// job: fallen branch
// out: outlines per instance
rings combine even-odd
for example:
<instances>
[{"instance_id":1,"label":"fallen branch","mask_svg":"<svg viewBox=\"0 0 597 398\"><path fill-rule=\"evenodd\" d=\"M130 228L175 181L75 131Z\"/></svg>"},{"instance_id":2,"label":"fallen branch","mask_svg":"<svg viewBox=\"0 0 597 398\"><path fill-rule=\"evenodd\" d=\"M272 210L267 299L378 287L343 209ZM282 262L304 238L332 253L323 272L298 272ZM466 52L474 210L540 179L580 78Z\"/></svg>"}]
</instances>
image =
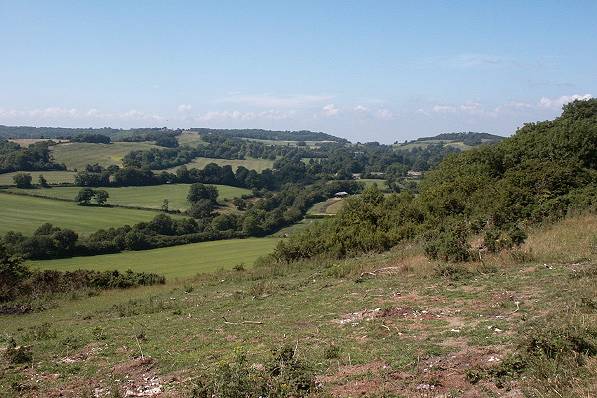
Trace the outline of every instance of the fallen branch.
<instances>
[{"instance_id":1,"label":"fallen branch","mask_svg":"<svg viewBox=\"0 0 597 398\"><path fill-rule=\"evenodd\" d=\"M227 320L223 315L222 318L224 320L224 324L233 325L252 324L259 325L264 323L260 321L251 321L233 322L227 321Z\"/></svg>"},{"instance_id":2,"label":"fallen branch","mask_svg":"<svg viewBox=\"0 0 597 398\"><path fill-rule=\"evenodd\" d=\"M366 275L371 276L377 276L378 273L382 273L386 271L394 270L398 270L401 268L399 267L383 267L385 268L380 268L376 270L369 272L362 272L360 276L362 277Z\"/></svg>"}]
</instances>

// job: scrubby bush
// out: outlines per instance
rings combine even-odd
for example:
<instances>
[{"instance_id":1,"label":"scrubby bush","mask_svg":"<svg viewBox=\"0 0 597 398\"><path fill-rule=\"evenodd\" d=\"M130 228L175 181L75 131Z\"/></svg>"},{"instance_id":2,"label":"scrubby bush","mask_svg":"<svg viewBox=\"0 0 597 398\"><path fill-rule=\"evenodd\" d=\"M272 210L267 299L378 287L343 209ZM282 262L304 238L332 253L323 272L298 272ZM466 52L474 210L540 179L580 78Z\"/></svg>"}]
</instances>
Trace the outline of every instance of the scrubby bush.
<instances>
[{"instance_id":1,"label":"scrubby bush","mask_svg":"<svg viewBox=\"0 0 597 398\"><path fill-rule=\"evenodd\" d=\"M238 353L232 361L222 363L214 372L203 377L192 390L191 396L195 398L211 398L266 397L274 398L293 397L305 397L315 390L315 384L314 373L310 367L296 357L294 348L290 346L285 346L277 350L273 351L271 359L265 364L258 367L251 365L244 354Z\"/></svg>"}]
</instances>

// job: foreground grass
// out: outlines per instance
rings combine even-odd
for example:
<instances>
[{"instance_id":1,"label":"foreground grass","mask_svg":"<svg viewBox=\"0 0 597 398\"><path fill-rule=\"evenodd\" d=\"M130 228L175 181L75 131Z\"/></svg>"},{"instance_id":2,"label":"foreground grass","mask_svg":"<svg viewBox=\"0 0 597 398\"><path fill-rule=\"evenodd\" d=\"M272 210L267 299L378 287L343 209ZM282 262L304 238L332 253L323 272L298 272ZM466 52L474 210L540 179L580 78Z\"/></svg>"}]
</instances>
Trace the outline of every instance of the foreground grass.
<instances>
[{"instance_id":1,"label":"foreground grass","mask_svg":"<svg viewBox=\"0 0 597 398\"><path fill-rule=\"evenodd\" d=\"M159 213L154 211L112 207L80 206L74 203L20 195L0 193L0 235L9 231L16 231L28 235L32 234L40 225L47 222L59 227L72 229L76 232L82 234L88 234L98 230L127 224L131 225L143 221L149 221Z\"/></svg>"},{"instance_id":2,"label":"foreground grass","mask_svg":"<svg viewBox=\"0 0 597 398\"><path fill-rule=\"evenodd\" d=\"M51 148L53 157L57 163L64 163L69 170L83 170L87 164L99 164L104 167L112 165L122 166L122 158L129 152L135 150L147 150L153 148L161 148L149 142L116 142L109 144L81 143L65 143L57 145Z\"/></svg>"},{"instance_id":3,"label":"foreground grass","mask_svg":"<svg viewBox=\"0 0 597 398\"><path fill-rule=\"evenodd\" d=\"M132 187L106 188L98 188L109 192L109 198L108 203L113 204L153 208L160 209L164 199L168 199L169 203L169 209L174 210L184 210L188 208L187 195L189 191L190 184L163 184L165 185ZM82 187L54 187L46 189L21 189L13 188L8 190L15 192L22 192L37 196L73 200ZM219 193L218 199L221 201L252 193L247 189L223 185L212 185L217 188Z\"/></svg>"},{"instance_id":4,"label":"foreground grass","mask_svg":"<svg viewBox=\"0 0 597 398\"><path fill-rule=\"evenodd\" d=\"M38 181L37 179L39 175L43 175L49 184L74 183L75 172L67 171L27 171L23 173L29 173L32 177L32 181L35 185ZM8 173L0 174L0 185L8 185L15 186L13 178L15 174L22 172L14 172Z\"/></svg>"},{"instance_id":5,"label":"foreground grass","mask_svg":"<svg viewBox=\"0 0 597 398\"><path fill-rule=\"evenodd\" d=\"M56 308L36 314L0 317L1 330L0 345L7 345L10 339L31 346L34 361L25 365L1 365L0 388L8 396L93 396L95 390L116 396L139 386L159 385L162 392L175 397L190 396L190 389L208 373L235 357L235 352L247 352L250 364L257 368L268 359L271 349L290 343L300 359L311 364L320 386L313 395L434 397L487 396L587 397L596 395L597 363L594 358L562 368L548 360L530 372L520 375L510 365L510 356L534 329L531 325L582 325L595 328L597 320L594 307L597 291L595 216L583 216L532 234L526 248L483 259L485 263L450 266L425 260L418 245L407 245L386 253L342 261L317 261L218 273L159 286L109 292L98 296L65 298ZM585 258L582 263L550 260L538 250L551 241L561 241L558 250L582 251L574 257ZM494 367L505 370L504 376L487 376ZM580 239L564 239L574 233ZM544 378L541 372L558 377Z\"/></svg>"},{"instance_id":6,"label":"foreground grass","mask_svg":"<svg viewBox=\"0 0 597 398\"><path fill-rule=\"evenodd\" d=\"M247 239L236 239L197 243L149 250L124 252L113 254L52 260L30 261L29 265L35 269L53 269L63 271L71 271L79 269L88 269L100 271L115 270L125 271L130 269L136 272L145 272L162 274L169 278L194 276L199 273L203 273L229 269L242 263L248 268L259 257L271 252L279 240L275 238L249 238Z\"/></svg>"},{"instance_id":7,"label":"foreground grass","mask_svg":"<svg viewBox=\"0 0 597 398\"><path fill-rule=\"evenodd\" d=\"M203 169L208 163L214 163L220 166L231 165L236 170L240 165L250 170L253 169L259 172L264 170L273 168L273 161L265 159L256 159L250 158L241 160L233 159L226 159L206 158L200 157L193 160L193 161L184 165L188 168L194 168ZM169 169L167 170L173 172L180 166Z\"/></svg>"}]
</instances>

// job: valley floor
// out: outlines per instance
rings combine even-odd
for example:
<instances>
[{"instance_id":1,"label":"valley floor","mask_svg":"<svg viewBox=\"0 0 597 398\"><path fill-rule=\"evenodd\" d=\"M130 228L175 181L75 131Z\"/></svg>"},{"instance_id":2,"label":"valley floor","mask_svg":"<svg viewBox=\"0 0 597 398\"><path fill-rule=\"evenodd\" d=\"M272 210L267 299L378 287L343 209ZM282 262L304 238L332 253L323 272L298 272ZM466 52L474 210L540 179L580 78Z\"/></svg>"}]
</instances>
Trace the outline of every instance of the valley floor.
<instances>
[{"instance_id":1,"label":"valley floor","mask_svg":"<svg viewBox=\"0 0 597 398\"><path fill-rule=\"evenodd\" d=\"M271 351L285 344L292 346L297 357L310 365L318 377L314 396L459 397L496 396L597 396L597 362L594 356L577 369L557 369L558 377L546 380L535 367L532 373L518 374L510 356L519 351L528 337L557 326L582 325L594 331L597 326L597 221L596 215L574 217L549 228L536 230L522 249L483 259L484 263L451 266L427 261L418 246L404 246L383 254L342 261L317 261L210 274L164 285L63 298L47 311L25 315L0 317L0 346L6 346L11 338L18 344L31 346L33 361L31 365L13 365L0 361L0 391L9 397L60 396L145 396L168 397L191 396L192 388L221 364L231 362L239 351L246 353L249 365L257 369L271 357ZM510 371L512 377L491 370Z\"/></svg>"}]
</instances>

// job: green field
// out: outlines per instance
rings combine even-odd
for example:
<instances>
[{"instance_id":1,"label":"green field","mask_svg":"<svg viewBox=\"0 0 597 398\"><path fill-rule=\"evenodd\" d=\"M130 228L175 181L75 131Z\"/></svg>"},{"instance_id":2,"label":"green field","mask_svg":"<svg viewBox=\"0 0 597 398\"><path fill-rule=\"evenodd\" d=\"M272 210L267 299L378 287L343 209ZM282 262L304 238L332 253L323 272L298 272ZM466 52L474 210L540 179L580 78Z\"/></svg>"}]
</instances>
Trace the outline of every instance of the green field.
<instances>
[{"instance_id":1,"label":"green field","mask_svg":"<svg viewBox=\"0 0 597 398\"><path fill-rule=\"evenodd\" d=\"M115 142L111 144L79 143L68 143L57 145L52 148L52 153L56 162L65 164L69 170L78 169L76 170L84 169L87 164L92 164L97 163L105 167L115 164L121 166L123 157L132 150L144 150L160 147L148 142Z\"/></svg>"},{"instance_id":2,"label":"green field","mask_svg":"<svg viewBox=\"0 0 597 398\"><path fill-rule=\"evenodd\" d=\"M170 210L183 210L187 208L188 204L186 198L189 190L190 184L163 184L165 185L132 187L104 188L98 188L108 192L110 196L107 203L121 205L153 208L160 209L164 199L168 199ZM37 196L74 200L81 187L55 187L47 189L23 189L11 188L7 191L16 192L22 192ZM231 199L235 197L240 197L244 194L250 194L251 190L223 185L213 185L218 189L219 195L219 200Z\"/></svg>"},{"instance_id":3,"label":"green field","mask_svg":"<svg viewBox=\"0 0 597 398\"><path fill-rule=\"evenodd\" d=\"M104 255L53 260L31 261L30 264L35 268L69 271L80 269L109 270L117 269L123 271L130 269L139 272L150 272L162 274L168 277L186 277L195 275L199 273L210 272L222 269L230 269L238 264L243 263L247 266L251 266L258 257L270 253L279 241L278 238L262 238L234 239L199 243L141 251L127 252Z\"/></svg>"},{"instance_id":4,"label":"green field","mask_svg":"<svg viewBox=\"0 0 597 398\"><path fill-rule=\"evenodd\" d=\"M379 179L359 179L358 182L360 182L364 183L366 188L371 186L375 184L377 184L378 188L383 191L388 189L387 180Z\"/></svg>"},{"instance_id":5,"label":"green field","mask_svg":"<svg viewBox=\"0 0 597 398\"><path fill-rule=\"evenodd\" d=\"M75 172L67 171L25 171L24 173L30 174L32 177L32 181L35 185L37 183L37 179L40 174L43 175L50 184L70 183L74 183ZM14 172L8 173L0 174L0 185L14 185L13 176L16 174L22 172Z\"/></svg>"},{"instance_id":6,"label":"green field","mask_svg":"<svg viewBox=\"0 0 597 398\"><path fill-rule=\"evenodd\" d=\"M154 211L120 208L98 207L87 207L68 202L4 193L0 193L0 234L13 230L27 235L32 233L42 224L47 222L59 227L69 228L81 234L88 234L101 229L129 224L131 225L143 221L149 221L159 213Z\"/></svg>"},{"instance_id":7,"label":"green field","mask_svg":"<svg viewBox=\"0 0 597 398\"><path fill-rule=\"evenodd\" d=\"M206 158L200 157L193 160L193 161L184 165L188 168L194 168L203 169L206 165L210 163L214 163L220 166L231 165L235 169L239 167L239 166L243 166L250 170L253 169L259 172L263 171L264 169L273 168L273 161L265 159L252 159L252 158L240 160L234 159L230 160L228 159L224 159ZM174 172L179 166L166 170L170 172Z\"/></svg>"},{"instance_id":8,"label":"green field","mask_svg":"<svg viewBox=\"0 0 597 398\"><path fill-rule=\"evenodd\" d=\"M330 215L334 215L342 208L344 199L339 198L330 198L328 200L314 204L308 211L308 214L315 215L323 215L321 214Z\"/></svg>"},{"instance_id":9,"label":"green field","mask_svg":"<svg viewBox=\"0 0 597 398\"><path fill-rule=\"evenodd\" d=\"M206 142L202 140L200 135L196 132L184 132L177 136L177 139L180 145L185 145L196 146L196 145L201 143L205 143Z\"/></svg>"}]
</instances>

